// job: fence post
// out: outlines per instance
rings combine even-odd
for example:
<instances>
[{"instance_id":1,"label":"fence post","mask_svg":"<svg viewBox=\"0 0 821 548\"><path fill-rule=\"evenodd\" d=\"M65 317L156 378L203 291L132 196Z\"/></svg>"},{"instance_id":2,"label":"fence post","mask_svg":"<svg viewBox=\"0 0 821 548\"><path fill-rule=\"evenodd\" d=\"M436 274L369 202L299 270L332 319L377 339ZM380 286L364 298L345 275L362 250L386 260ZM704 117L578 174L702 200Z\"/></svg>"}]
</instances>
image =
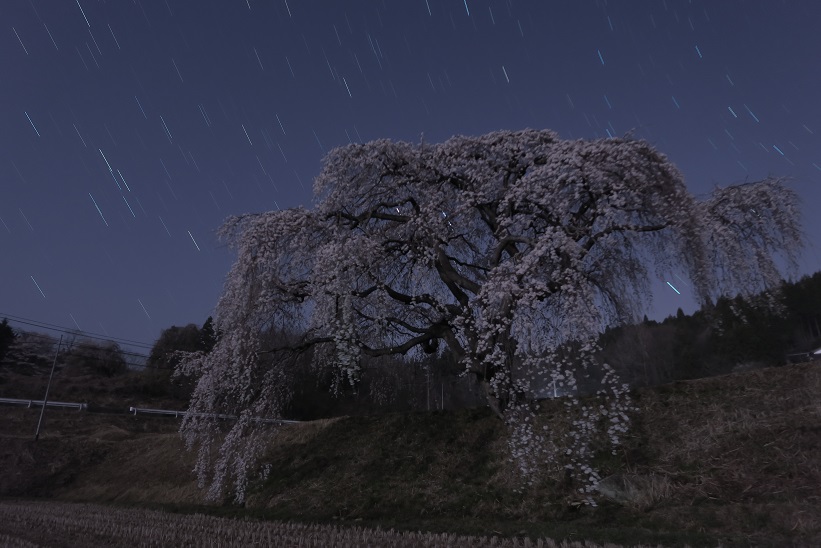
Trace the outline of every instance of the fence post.
<instances>
[{"instance_id":1,"label":"fence post","mask_svg":"<svg viewBox=\"0 0 821 548\"><path fill-rule=\"evenodd\" d=\"M48 400L48 396L58 356L63 336L61 334L58 344L52 366L41 410L35 434L35 441L39 440L39 435L44 414L47 404Z\"/></svg>"}]
</instances>

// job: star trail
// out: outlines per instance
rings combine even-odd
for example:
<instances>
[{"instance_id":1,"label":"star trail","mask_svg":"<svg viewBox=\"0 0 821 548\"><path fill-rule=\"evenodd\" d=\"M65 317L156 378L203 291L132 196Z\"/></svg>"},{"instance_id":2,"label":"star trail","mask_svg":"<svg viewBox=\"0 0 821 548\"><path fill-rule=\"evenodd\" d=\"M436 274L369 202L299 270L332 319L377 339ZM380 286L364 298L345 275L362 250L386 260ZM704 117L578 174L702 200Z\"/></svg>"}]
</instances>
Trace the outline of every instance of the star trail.
<instances>
[{"instance_id":1,"label":"star trail","mask_svg":"<svg viewBox=\"0 0 821 548\"><path fill-rule=\"evenodd\" d=\"M0 5L0 222L0 313L66 326L97 325L114 336L151 343L170 325L201 324L212 312L234 257L214 236L225 216L312 204L311 184L327 151L344 144L379 139L437 142L456 134L477 135L498 129L551 128L565 138L605 138L629 134L649 141L678 165L693 193L770 175L786 177L801 196L809 246L801 266L802 274L821 270L818 249L821 166L821 35L816 28L821 8L816 1L598 0L321 0L105 1L7 0ZM654 317L694 308L688 284L658 280Z\"/></svg>"}]
</instances>

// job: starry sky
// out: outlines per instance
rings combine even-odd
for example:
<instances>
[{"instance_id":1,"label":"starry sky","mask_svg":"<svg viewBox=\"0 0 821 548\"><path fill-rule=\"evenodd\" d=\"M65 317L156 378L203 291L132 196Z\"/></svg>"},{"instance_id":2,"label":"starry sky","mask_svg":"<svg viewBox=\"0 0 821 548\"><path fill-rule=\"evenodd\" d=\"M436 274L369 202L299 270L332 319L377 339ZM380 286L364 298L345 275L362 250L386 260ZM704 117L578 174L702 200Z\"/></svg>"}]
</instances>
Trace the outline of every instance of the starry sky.
<instances>
[{"instance_id":1,"label":"starry sky","mask_svg":"<svg viewBox=\"0 0 821 548\"><path fill-rule=\"evenodd\" d=\"M225 216L312 204L311 186L325 154L335 146L378 139L438 142L456 134L477 135L498 129L551 128L565 138L598 138L631 134L649 141L680 167L692 192L703 195L712 188L773 175L787 177L803 201L808 242L800 274L821 270L818 244L821 167L821 3L811 0L112 0L2 0L0 11L0 315L151 344L165 327L203 322L213 311L234 256L214 236ZM693 308L686 282L672 279L681 296L660 281L651 318Z\"/></svg>"}]
</instances>

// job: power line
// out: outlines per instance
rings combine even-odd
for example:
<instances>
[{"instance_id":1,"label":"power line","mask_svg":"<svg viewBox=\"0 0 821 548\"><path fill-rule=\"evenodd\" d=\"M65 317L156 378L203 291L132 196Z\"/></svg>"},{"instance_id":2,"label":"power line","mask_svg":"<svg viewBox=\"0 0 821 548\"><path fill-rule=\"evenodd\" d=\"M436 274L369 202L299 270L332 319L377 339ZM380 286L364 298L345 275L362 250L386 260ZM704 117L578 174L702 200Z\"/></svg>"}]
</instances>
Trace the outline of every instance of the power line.
<instances>
[{"instance_id":1,"label":"power line","mask_svg":"<svg viewBox=\"0 0 821 548\"><path fill-rule=\"evenodd\" d=\"M59 358L62 363L66 365L68 359L77 359L107 362L110 358L93 355L82 350L93 351L97 349L104 351L108 350L103 346L97 346L95 342L96 349L84 348L78 345L64 344L59 354ZM124 351L117 345L116 355L122 357L124 365L131 369L135 368L142 369L148 368L147 362L148 358L146 355L132 352ZM33 332L25 331L25 339L41 339L48 342L53 345L58 342L51 335ZM35 351L35 355L42 355L37 353ZM130 357L132 361L127 360Z\"/></svg>"},{"instance_id":2,"label":"power line","mask_svg":"<svg viewBox=\"0 0 821 548\"><path fill-rule=\"evenodd\" d=\"M117 342L128 345L147 349L149 350L153 348L153 344L121 338L107 336L97 333L93 333L48 323L37 320L7 314L0 312L0 317L3 317L13 322L73 335L78 335L86 338Z\"/></svg>"},{"instance_id":3,"label":"power line","mask_svg":"<svg viewBox=\"0 0 821 548\"><path fill-rule=\"evenodd\" d=\"M45 340L53 344L57 342L51 335L28 331L24 331L26 338L36 338ZM75 355L79 355L77 351L80 346L77 342L62 342L66 352L69 352ZM118 347L118 353L119 353L125 356L135 356L133 357L148 359L149 356L136 352L131 352L123 349ZM88 339L81 339L80 343L86 340L92 342ZM97 346L102 349L106 347L97 345ZM113 341L104 341L107 342L115 342Z\"/></svg>"}]
</instances>

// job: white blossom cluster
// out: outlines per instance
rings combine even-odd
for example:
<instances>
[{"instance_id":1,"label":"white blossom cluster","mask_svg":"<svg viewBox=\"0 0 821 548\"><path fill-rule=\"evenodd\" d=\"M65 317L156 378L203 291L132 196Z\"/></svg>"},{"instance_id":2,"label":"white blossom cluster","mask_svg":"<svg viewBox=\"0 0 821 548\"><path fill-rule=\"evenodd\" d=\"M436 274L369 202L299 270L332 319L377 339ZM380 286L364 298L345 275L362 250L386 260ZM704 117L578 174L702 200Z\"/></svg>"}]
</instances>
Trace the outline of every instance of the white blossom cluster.
<instances>
[{"instance_id":1,"label":"white blossom cluster","mask_svg":"<svg viewBox=\"0 0 821 548\"><path fill-rule=\"evenodd\" d=\"M524 130L450 139L442 144L413 144L383 140L333 149L315 183L316 204L312 211L300 208L230 218L219 232L238 252L216 312L219 339L212 353L192 355L179 369L199 379L190 405L193 412L275 417L287 402L289 375L300 356L309 356L317 367L332 367L340 382L357 382L361 359L396 354L411 356L431 347L456 358L485 391L489 405L512 428L511 452L529 479L545 461L568 467L587 494L599 476L590 464L596 432L617 445L627 429L628 395L610 367L597 363L595 341L605 327L633 320L649 302L649 275L675 272L689 277L702 300L730 290L745 291L777 285L779 262L794 263L801 241L795 194L776 179L718 190L704 201L690 196L676 167L645 142L628 139L564 141L549 131ZM224 436L214 422L190 414L181 427L188 446L199 446L198 472L215 496L232 483L241 499L261 443L253 422L240 419ZM548 387L569 395L567 410L573 431L562 439L535 427L532 401ZM579 381L599 374L598 404L579 404ZM272 343L271 334L284 334Z\"/></svg>"},{"instance_id":2,"label":"white blossom cluster","mask_svg":"<svg viewBox=\"0 0 821 548\"><path fill-rule=\"evenodd\" d=\"M585 502L595 506L593 494L600 479L600 473L591 465L596 448L609 444L613 453L627 432L630 421L628 413L633 410L628 393L628 386L620 382L614 370L605 363L599 363L597 356L598 347L592 341L585 344L572 345L572 354L555 353L540 360L530 357L526 370L530 372L530 384L521 386L521 392L527 392L533 384L551 387L556 395L568 394L563 399L563 417L551 414L548 423L540 425L538 406L529 401L522 401L509 408L506 418L510 433L509 442L512 457L525 484L532 487L546 473L564 472L573 478ZM583 403L577 395L579 390L577 379L589 376L596 368L603 372L597 380L598 388ZM568 428L550 429L556 425L567 425Z\"/></svg>"}]
</instances>

